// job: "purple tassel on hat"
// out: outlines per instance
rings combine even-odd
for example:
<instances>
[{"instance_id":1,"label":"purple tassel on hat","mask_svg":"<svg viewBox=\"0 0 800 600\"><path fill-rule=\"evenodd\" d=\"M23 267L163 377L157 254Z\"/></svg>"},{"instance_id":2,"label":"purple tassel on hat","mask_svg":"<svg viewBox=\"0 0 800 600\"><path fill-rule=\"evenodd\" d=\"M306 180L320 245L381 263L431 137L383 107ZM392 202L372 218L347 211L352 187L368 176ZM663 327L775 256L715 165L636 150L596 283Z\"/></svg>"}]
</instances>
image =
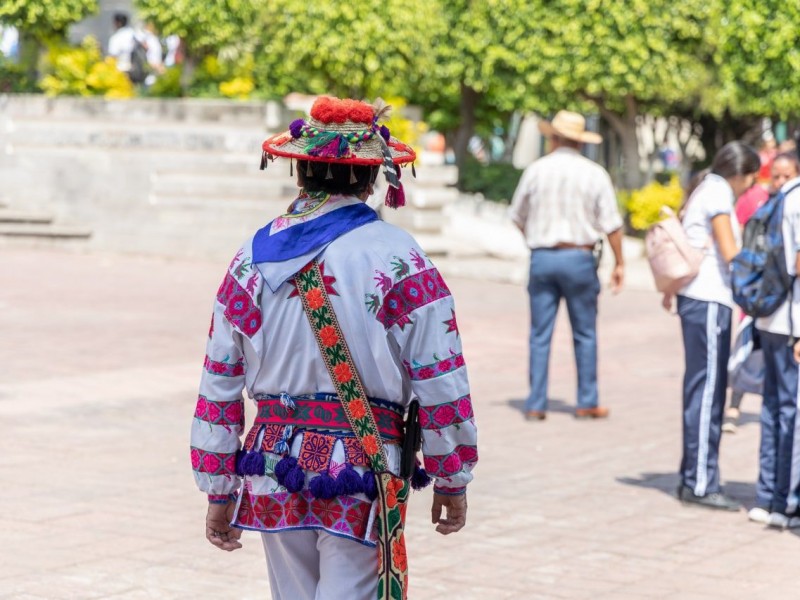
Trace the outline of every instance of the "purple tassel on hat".
<instances>
[{"instance_id":1,"label":"purple tassel on hat","mask_svg":"<svg viewBox=\"0 0 800 600\"><path fill-rule=\"evenodd\" d=\"M296 119L289 124L289 129L290 133L294 139L300 138L302 134L302 129L306 122L302 119Z\"/></svg>"},{"instance_id":2,"label":"purple tassel on hat","mask_svg":"<svg viewBox=\"0 0 800 600\"><path fill-rule=\"evenodd\" d=\"M297 492L303 489L305 482L305 475L302 469L298 466L295 466L289 470L285 477L284 486L289 492Z\"/></svg>"},{"instance_id":3,"label":"purple tassel on hat","mask_svg":"<svg viewBox=\"0 0 800 600\"><path fill-rule=\"evenodd\" d=\"M431 478L423 468L417 463L415 467L414 472L411 478L411 485L413 489L418 490L424 489L426 487L431 483Z\"/></svg>"},{"instance_id":4,"label":"purple tassel on hat","mask_svg":"<svg viewBox=\"0 0 800 600\"><path fill-rule=\"evenodd\" d=\"M391 134L389 128L384 125L383 124L380 128L380 134L388 144Z\"/></svg>"},{"instance_id":5,"label":"purple tassel on hat","mask_svg":"<svg viewBox=\"0 0 800 600\"><path fill-rule=\"evenodd\" d=\"M385 205L390 208L396 209L405 205L405 195L402 183L396 188L388 186L387 192L385 200Z\"/></svg>"},{"instance_id":6,"label":"purple tassel on hat","mask_svg":"<svg viewBox=\"0 0 800 600\"><path fill-rule=\"evenodd\" d=\"M364 484L362 478L354 469L352 465L348 464L339 473L336 479L337 495L351 495L364 492Z\"/></svg>"},{"instance_id":7,"label":"purple tassel on hat","mask_svg":"<svg viewBox=\"0 0 800 600\"><path fill-rule=\"evenodd\" d=\"M314 497L320 499L329 499L335 497L337 494L337 485L335 480L330 475L328 471L326 471L310 480L309 485L309 489Z\"/></svg>"},{"instance_id":8,"label":"purple tassel on hat","mask_svg":"<svg viewBox=\"0 0 800 600\"><path fill-rule=\"evenodd\" d=\"M373 471L370 470L365 472L362 476L363 485L364 489L363 493L367 496L368 499L373 500L377 499L378 493L376 475Z\"/></svg>"}]
</instances>

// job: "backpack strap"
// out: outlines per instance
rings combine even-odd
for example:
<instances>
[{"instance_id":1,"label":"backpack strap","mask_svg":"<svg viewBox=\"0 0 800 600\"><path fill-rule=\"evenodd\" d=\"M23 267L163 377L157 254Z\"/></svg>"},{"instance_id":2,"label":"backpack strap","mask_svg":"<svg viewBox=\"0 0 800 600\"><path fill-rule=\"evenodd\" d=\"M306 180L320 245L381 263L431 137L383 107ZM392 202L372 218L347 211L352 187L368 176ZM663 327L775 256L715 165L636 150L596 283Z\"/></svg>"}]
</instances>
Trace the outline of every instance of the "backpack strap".
<instances>
[{"instance_id":1,"label":"backpack strap","mask_svg":"<svg viewBox=\"0 0 800 600\"><path fill-rule=\"evenodd\" d=\"M295 283L318 346L351 428L363 447L376 478L378 501L377 527L379 551L377 599L384 600L406 598L408 573L404 535L405 505L409 496L409 482L389 472L387 456L375 418L360 377L330 301L318 261L314 260L296 274Z\"/></svg>"}]
</instances>

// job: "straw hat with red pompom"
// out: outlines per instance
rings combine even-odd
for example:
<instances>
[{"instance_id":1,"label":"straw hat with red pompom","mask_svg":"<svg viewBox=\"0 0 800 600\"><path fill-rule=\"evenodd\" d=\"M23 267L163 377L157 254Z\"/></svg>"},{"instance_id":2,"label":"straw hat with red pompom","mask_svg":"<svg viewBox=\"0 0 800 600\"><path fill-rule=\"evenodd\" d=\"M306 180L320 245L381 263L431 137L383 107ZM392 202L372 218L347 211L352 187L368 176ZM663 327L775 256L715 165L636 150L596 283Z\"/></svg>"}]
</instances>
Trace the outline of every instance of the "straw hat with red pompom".
<instances>
[{"instance_id":1,"label":"straw hat with red pompom","mask_svg":"<svg viewBox=\"0 0 800 600\"><path fill-rule=\"evenodd\" d=\"M412 174L416 154L411 147L393 137L387 127L378 123L391 108L379 100L374 106L361 101L323 96L314 101L308 119L297 119L290 124L288 131L270 137L263 143L262 170L276 157L284 157L301 160L367 166L382 166L388 185L386 205L395 208L405 205L405 197L400 178L400 165L412 163Z\"/></svg>"}]
</instances>

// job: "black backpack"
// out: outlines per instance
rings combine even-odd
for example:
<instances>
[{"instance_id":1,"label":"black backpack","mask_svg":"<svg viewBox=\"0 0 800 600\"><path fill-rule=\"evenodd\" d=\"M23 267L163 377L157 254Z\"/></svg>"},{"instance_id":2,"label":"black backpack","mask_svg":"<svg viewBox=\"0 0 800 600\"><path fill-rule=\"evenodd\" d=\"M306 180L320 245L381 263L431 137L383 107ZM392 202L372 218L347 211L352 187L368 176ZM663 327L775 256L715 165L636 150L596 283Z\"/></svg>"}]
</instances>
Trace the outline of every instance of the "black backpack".
<instances>
[{"instance_id":1,"label":"black backpack","mask_svg":"<svg viewBox=\"0 0 800 600\"><path fill-rule=\"evenodd\" d=\"M135 84L143 84L148 74L147 47L139 40L134 38L134 46L131 55L131 68L129 72L129 79Z\"/></svg>"}]
</instances>

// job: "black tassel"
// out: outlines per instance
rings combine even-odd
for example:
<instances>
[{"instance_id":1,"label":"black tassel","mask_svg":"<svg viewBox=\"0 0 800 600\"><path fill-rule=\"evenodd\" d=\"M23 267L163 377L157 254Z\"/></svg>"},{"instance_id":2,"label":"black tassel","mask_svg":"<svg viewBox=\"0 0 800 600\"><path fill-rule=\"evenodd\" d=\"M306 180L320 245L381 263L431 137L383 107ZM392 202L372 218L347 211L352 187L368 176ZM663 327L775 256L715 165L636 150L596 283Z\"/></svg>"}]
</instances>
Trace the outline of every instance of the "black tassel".
<instances>
[{"instance_id":1,"label":"black tassel","mask_svg":"<svg viewBox=\"0 0 800 600\"><path fill-rule=\"evenodd\" d=\"M260 166L260 170L266 170L266 169L268 165L267 158L267 154L266 152L262 152L262 156Z\"/></svg>"},{"instance_id":2,"label":"black tassel","mask_svg":"<svg viewBox=\"0 0 800 600\"><path fill-rule=\"evenodd\" d=\"M307 163L306 176L308 177L312 177L313 175L313 173L311 165L311 161L309 160Z\"/></svg>"},{"instance_id":3,"label":"black tassel","mask_svg":"<svg viewBox=\"0 0 800 600\"><path fill-rule=\"evenodd\" d=\"M412 162L411 168L412 172L412 176L415 178L416 178L415 163Z\"/></svg>"},{"instance_id":4,"label":"black tassel","mask_svg":"<svg viewBox=\"0 0 800 600\"><path fill-rule=\"evenodd\" d=\"M350 176L349 183L351 184L355 184L359 181L358 180L354 173L353 165L351 164L350 172Z\"/></svg>"},{"instance_id":5,"label":"black tassel","mask_svg":"<svg viewBox=\"0 0 800 600\"><path fill-rule=\"evenodd\" d=\"M325 179L332 179L333 177L331 169L331 162L327 163L327 171Z\"/></svg>"},{"instance_id":6,"label":"black tassel","mask_svg":"<svg viewBox=\"0 0 800 600\"><path fill-rule=\"evenodd\" d=\"M290 157L290 177L294 176L293 175L293 161Z\"/></svg>"}]
</instances>

